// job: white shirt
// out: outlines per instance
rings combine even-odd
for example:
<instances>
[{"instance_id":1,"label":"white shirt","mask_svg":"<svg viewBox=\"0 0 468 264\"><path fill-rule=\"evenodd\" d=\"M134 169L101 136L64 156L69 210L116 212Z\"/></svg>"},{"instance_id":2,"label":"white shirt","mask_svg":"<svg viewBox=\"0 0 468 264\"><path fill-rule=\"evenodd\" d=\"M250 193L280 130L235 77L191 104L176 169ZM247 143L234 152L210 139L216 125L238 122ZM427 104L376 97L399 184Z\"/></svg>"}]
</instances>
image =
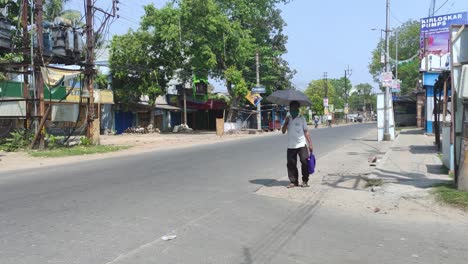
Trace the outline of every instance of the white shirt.
<instances>
[{"instance_id":1,"label":"white shirt","mask_svg":"<svg viewBox=\"0 0 468 264\"><path fill-rule=\"evenodd\" d=\"M288 148L291 149L295 149L303 147L308 145L307 144L305 135L305 131L309 130L308 129L306 119L300 115L293 119L291 116L289 116L290 120L288 124L287 130L288 140Z\"/></svg>"},{"instance_id":2,"label":"white shirt","mask_svg":"<svg viewBox=\"0 0 468 264\"><path fill-rule=\"evenodd\" d=\"M332 120L332 116L330 114L329 116L328 114L327 119L331 121Z\"/></svg>"}]
</instances>

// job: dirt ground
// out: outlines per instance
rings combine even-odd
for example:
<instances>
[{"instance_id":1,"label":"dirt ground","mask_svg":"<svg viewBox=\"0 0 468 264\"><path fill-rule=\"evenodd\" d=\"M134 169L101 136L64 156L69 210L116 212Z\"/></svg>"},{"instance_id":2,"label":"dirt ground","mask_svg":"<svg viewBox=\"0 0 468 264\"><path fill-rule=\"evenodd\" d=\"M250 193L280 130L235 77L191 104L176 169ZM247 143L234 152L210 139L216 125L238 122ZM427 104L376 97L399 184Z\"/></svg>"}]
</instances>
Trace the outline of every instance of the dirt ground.
<instances>
[{"instance_id":1,"label":"dirt ground","mask_svg":"<svg viewBox=\"0 0 468 264\"><path fill-rule=\"evenodd\" d=\"M0 172L9 172L14 173L15 170L22 169L38 168L52 163L55 165L67 164L75 162L88 160L101 159L112 157L134 155L142 153L160 150L179 148L207 144L213 144L246 138L269 136L278 134L278 131L270 132L250 134L249 132L242 132L227 134L221 137L218 136L213 132L180 133L176 134L170 133L166 134L162 133L140 134L106 135L101 135L100 140L102 145L108 145L131 146L131 148L115 152L79 156L75 156L56 158L43 158L33 157L25 152L21 152L9 153L0 151Z\"/></svg>"}]
</instances>

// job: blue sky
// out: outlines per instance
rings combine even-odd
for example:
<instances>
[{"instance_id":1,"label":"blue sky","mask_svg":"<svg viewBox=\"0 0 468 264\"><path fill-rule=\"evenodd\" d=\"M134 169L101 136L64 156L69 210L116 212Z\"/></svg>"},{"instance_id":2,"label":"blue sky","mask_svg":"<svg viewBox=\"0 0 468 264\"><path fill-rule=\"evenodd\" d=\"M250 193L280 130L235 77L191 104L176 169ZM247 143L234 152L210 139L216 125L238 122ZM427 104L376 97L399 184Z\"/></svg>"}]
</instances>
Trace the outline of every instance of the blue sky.
<instances>
[{"instance_id":1,"label":"blue sky","mask_svg":"<svg viewBox=\"0 0 468 264\"><path fill-rule=\"evenodd\" d=\"M285 56L292 68L298 71L293 82L298 89L304 89L311 80L320 79L324 72L328 72L329 78L339 78L343 76L345 68L349 65L353 72L350 78L354 85L367 82L377 86L368 72L367 66L370 60L371 52L375 47L380 37L380 31L371 31L372 28L385 28L385 0L293 0L288 4L281 7L283 11L283 17L287 24L285 31L289 38L288 46L288 52ZM121 17L112 24L109 31L110 35L115 34L123 34L130 28L137 28L140 18L144 14L143 5L153 3L157 6L161 6L167 1L163 0L121 0L119 13ZM410 19L419 19L427 16L431 0L391 0L391 27L395 27ZM463 11L468 11L468 0L437 0L437 8L442 7L436 14L439 15ZM74 9L82 9L83 0L72 0L67 6ZM105 9L111 6L111 0L97 0L96 5ZM216 84L216 89L222 91L222 84Z\"/></svg>"}]
</instances>

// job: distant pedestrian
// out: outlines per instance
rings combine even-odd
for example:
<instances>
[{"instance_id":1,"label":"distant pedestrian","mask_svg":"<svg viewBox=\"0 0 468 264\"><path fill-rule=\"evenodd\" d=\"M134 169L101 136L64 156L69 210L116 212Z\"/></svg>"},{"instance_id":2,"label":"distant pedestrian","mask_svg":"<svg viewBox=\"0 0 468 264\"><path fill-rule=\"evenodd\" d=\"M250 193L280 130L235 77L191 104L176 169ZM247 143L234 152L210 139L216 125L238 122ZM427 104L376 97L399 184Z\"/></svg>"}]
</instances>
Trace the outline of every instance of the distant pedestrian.
<instances>
[{"instance_id":1,"label":"distant pedestrian","mask_svg":"<svg viewBox=\"0 0 468 264\"><path fill-rule=\"evenodd\" d=\"M315 127L316 128L318 128L319 119L318 115L315 115L314 119Z\"/></svg>"},{"instance_id":2,"label":"distant pedestrian","mask_svg":"<svg viewBox=\"0 0 468 264\"><path fill-rule=\"evenodd\" d=\"M328 126L331 127L332 123L332 115L330 114L328 114L327 119Z\"/></svg>"},{"instance_id":3,"label":"distant pedestrian","mask_svg":"<svg viewBox=\"0 0 468 264\"><path fill-rule=\"evenodd\" d=\"M301 187L308 187L309 174L308 163L309 152L313 152L312 142L309 134L306 120L303 116L299 114L299 108L300 104L296 101L292 101L290 104L290 110L287 116L284 124L282 128L282 132L284 135L287 131L288 138L287 161L287 167L290 184L286 187L291 188L299 186L299 175L297 165L297 156L299 156L301 165L302 179Z\"/></svg>"}]
</instances>

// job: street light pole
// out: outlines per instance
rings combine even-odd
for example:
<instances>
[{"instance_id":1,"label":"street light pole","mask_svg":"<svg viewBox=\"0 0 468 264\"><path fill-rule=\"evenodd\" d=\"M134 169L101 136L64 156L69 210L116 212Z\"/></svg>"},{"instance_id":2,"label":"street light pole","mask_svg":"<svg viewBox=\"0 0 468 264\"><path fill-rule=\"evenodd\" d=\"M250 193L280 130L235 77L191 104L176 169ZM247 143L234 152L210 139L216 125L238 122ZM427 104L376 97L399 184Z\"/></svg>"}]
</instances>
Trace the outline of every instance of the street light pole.
<instances>
[{"instance_id":1,"label":"street light pole","mask_svg":"<svg viewBox=\"0 0 468 264\"><path fill-rule=\"evenodd\" d=\"M349 68L349 66L348 64L347 69L345 69L345 83L344 87L345 91L346 103L348 107L348 112L349 110L349 96L347 88L347 82L348 78L352 75L352 69ZM348 115L346 112L345 116L346 120L346 124L348 121Z\"/></svg>"},{"instance_id":2,"label":"street light pole","mask_svg":"<svg viewBox=\"0 0 468 264\"><path fill-rule=\"evenodd\" d=\"M259 54L257 50L256 57L256 79L257 87L261 86L260 85L260 65ZM257 105L257 130L261 130L261 101L259 101Z\"/></svg>"},{"instance_id":3,"label":"street light pole","mask_svg":"<svg viewBox=\"0 0 468 264\"><path fill-rule=\"evenodd\" d=\"M384 140L386 141L390 141L391 139L390 133L389 114L389 102L390 90L387 84L385 88L384 101ZM385 65L385 71L388 72L390 71L389 54L389 45L390 19L389 15L390 7L390 0L386 0L386 23L385 38L386 44Z\"/></svg>"},{"instance_id":4,"label":"street light pole","mask_svg":"<svg viewBox=\"0 0 468 264\"><path fill-rule=\"evenodd\" d=\"M396 67L395 65L396 69L395 78L398 82L398 40L399 42L398 37L398 31L396 28L395 32L396 42L396 58L395 56L396 63Z\"/></svg>"}]
</instances>

